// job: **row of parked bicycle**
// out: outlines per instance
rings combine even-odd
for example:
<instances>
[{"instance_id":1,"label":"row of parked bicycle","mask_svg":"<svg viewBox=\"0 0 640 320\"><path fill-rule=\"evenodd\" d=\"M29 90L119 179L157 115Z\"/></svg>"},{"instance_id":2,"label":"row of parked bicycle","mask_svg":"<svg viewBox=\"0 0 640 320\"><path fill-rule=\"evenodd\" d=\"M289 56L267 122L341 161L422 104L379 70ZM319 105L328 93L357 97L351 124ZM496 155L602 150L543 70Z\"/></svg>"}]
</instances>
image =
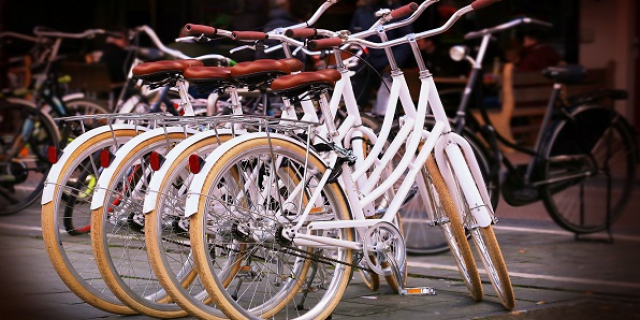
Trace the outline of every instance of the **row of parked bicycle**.
<instances>
[{"instance_id":1,"label":"row of parked bicycle","mask_svg":"<svg viewBox=\"0 0 640 320\"><path fill-rule=\"evenodd\" d=\"M383 12L373 28L355 34L310 28L336 0L327 0L307 22L270 32L230 31L187 23L182 41L205 41L221 36L253 43L268 39L282 42L269 50L283 50L288 58L235 63L216 56L233 67L205 66L196 58L137 63L131 70L131 81L148 89L177 90L178 98L165 105L177 112L113 113L73 109L54 120L41 106L70 105L41 86L37 96L43 103L14 103L18 98L6 98L2 111L28 110L3 151L3 204L20 211L41 195L43 240L54 267L67 286L87 303L109 312L167 318L191 315L203 318L302 318L325 319L331 316L356 270L370 289L378 290L381 275L395 292L406 295L434 294L434 288L409 288L407 263L410 253L429 254L450 251L473 300L482 301L483 293L476 257L484 267L500 302L509 310L516 304L507 268L491 226L497 222L494 212L500 186L495 168L501 157L499 151L473 135L479 131L487 143L497 139L488 126L464 122L464 112L455 119L448 119L433 80L417 48L416 40L444 33L463 16L499 0L477 0L457 11L442 27L375 44L365 38L413 23L434 0ZM614 110L596 105L597 99L582 98L579 104L558 106L566 117L551 118L560 86L576 76L574 68L555 68L546 74L558 83L550 99L548 122L555 125L536 143L535 160L518 176L526 177L520 192L538 192L554 216L567 217L582 215L582 222L558 218L562 226L579 233L603 229L628 201L638 151L630 128ZM410 44L420 71L421 92L417 105L412 101L404 76L390 58L393 76L387 115L380 121L360 113L342 52L354 45L380 51L400 44ZM580 189L572 198L582 203L599 188L610 188L611 211L585 220L585 209L560 209L560 198ZM270 94L282 98L277 117L247 113L247 102L240 98L246 89L261 91L261 102ZM310 55L333 52L336 68L304 73L302 63L291 57L292 46ZM206 104L200 116L188 90L212 92L230 114L206 115ZM467 38L482 38L484 51L493 33L540 20L520 18L501 25L469 34ZM475 58L471 79L478 78L483 51ZM40 32L39 41L46 36L65 38L70 34ZM575 135L584 133L587 125L589 134L576 146ZM470 243L478 249L475 258Z\"/></svg>"}]
</instances>

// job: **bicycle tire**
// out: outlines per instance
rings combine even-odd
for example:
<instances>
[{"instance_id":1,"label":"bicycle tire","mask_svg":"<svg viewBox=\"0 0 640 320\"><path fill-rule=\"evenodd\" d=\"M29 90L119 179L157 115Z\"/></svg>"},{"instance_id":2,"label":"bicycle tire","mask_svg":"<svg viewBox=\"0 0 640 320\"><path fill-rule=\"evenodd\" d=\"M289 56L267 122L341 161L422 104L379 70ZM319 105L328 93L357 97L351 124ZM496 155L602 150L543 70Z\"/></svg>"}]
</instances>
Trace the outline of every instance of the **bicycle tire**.
<instances>
[{"instance_id":1,"label":"bicycle tire","mask_svg":"<svg viewBox=\"0 0 640 320\"><path fill-rule=\"evenodd\" d=\"M512 310L515 306L515 296L512 285L503 256L496 237L494 233L491 224L490 226L479 228L475 228L471 230L471 236L481 259L484 265L489 278L501 304L508 310Z\"/></svg>"},{"instance_id":2,"label":"bicycle tire","mask_svg":"<svg viewBox=\"0 0 640 320\"><path fill-rule=\"evenodd\" d=\"M116 298L107 287L96 268L89 236L84 233L87 237L80 235L66 238L67 231L63 231L64 220L69 218L65 212L69 199L63 199L64 194L70 186L68 182L76 170L89 171L97 177L100 173L100 165L98 164L81 167L83 163L92 159L104 149L113 147L117 143L121 145L142 131L134 129L120 129L101 133L89 139L72 152L66 149L70 156L69 160L62 164L60 174L47 180L53 185L53 200L43 204L41 221L43 237L45 248L56 272L71 291L88 304L107 312L118 314L135 314L137 313ZM81 205L74 202L74 219L83 219L89 223L90 219L90 213L87 207L84 213L81 209ZM81 201L86 204L91 201L91 194Z\"/></svg>"},{"instance_id":3,"label":"bicycle tire","mask_svg":"<svg viewBox=\"0 0 640 320\"><path fill-rule=\"evenodd\" d=\"M9 134L3 134L0 143L1 152L0 157L0 216L15 214L32 205L41 195L48 172L52 165L47 156L48 147L59 145L59 133L53 120L34 106L27 103L20 103L14 100L5 100L0 103L0 123L3 131L7 130ZM22 134L26 127L31 132L25 142ZM13 150L14 144L20 150Z\"/></svg>"},{"instance_id":4,"label":"bicycle tire","mask_svg":"<svg viewBox=\"0 0 640 320\"><path fill-rule=\"evenodd\" d=\"M201 285L199 279L195 279L189 286L179 279L179 274L185 264L192 263L191 252L183 243L189 239L188 228L173 224L167 224L168 217L174 216L178 219L184 219L184 197L186 193L175 193L188 184L190 173L186 162L193 153L203 157L220 144L230 140L232 135L220 135L216 135L201 139L195 135L189 138L197 141L193 143L187 139L173 149L166 157L168 169L155 173L149 185L159 185L153 209L146 213L144 226L147 251L152 268L161 284L167 291L175 303L179 305L191 315L201 318L227 318L211 301L210 297L201 295L199 290L193 288ZM231 268L230 274L235 274L239 270ZM188 145L190 147L182 149L182 144Z\"/></svg>"},{"instance_id":5,"label":"bicycle tire","mask_svg":"<svg viewBox=\"0 0 640 320\"><path fill-rule=\"evenodd\" d=\"M463 210L463 225L470 232L472 241L475 245L477 253L484 266L490 281L497 294L499 301L506 309L510 310L515 307L515 297L505 261L492 228L491 222L485 226L480 225L476 219L476 216L471 212L469 203L466 199L464 191L460 183L461 181L470 182L475 186L476 197L481 198L478 188L473 176L468 167L453 167L448 158L453 158L464 159L464 153L456 146L450 150L451 154L447 153L444 161L447 161L453 175L453 183L448 190L455 192L454 201L458 201L457 207ZM467 192L473 192L474 187L467 190Z\"/></svg>"},{"instance_id":6,"label":"bicycle tire","mask_svg":"<svg viewBox=\"0 0 640 320\"><path fill-rule=\"evenodd\" d=\"M208 238L205 226L212 222L207 219L223 212L206 210L209 203L202 194L210 194L221 186L232 190L232 179L224 179L224 173L228 173L233 168L254 158L250 155L261 155L260 160L273 152L282 160L276 163L289 165L289 170L305 168L307 149L287 138L265 137L261 135L244 135L237 143L224 145L216 149L207 159L208 164L191 185L190 194L197 194L199 200L197 212L190 218L190 237L201 278L219 308L232 319L250 318L257 316L266 317L281 311L297 315L304 310L304 316L314 318L327 318L335 308L343 294L350 280L352 249L328 247L321 251L326 256L328 250L335 250L329 257L348 263L336 263L329 260L311 262L309 257L315 255L308 249L298 248L292 265L280 266L288 270L282 273L292 275L282 279L277 293L258 305L253 305L246 295L233 297L215 276L207 243L214 240ZM322 198L328 201L323 211L332 210L321 217L346 220L350 219L349 209L341 188L335 182L324 186ZM317 290L305 290L301 293L299 289L306 282L308 287L312 286L318 273L327 276L332 273L331 281L323 281L324 286L317 286ZM312 152L307 162L319 175L327 169L322 160ZM335 237L353 241L354 236L350 229L335 230ZM313 307L307 308L300 307L303 294L306 301L312 299ZM261 282L255 282L244 284L246 293L252 285L259 286ZM334 268L319 268L318 265L327 263ZM298 173L300 177L313 178L314 174L305 175ZM223 201L233 201L237 197L230 196ZM286 181L278 179L278 185L286 185ZM261 265L257 270L266 270L266 263ZM274 253L285 247L276 246ZM316 182L305 183L306 188ZM227 186L219 184L223 179ZM284 256L277 261L286 260ZM271 281L265 279L262 283ZM277 203L271 205L283 205ZM234 287L233 283L228 287ZM202 178L204 183L200 184Z\"/></svg>"},{"instance_id":7,"label":"bicycle tire","mask_svg":"<svg viewBox=\"0 0 640 320\"><path fill-rule=\"evenodd\" d=\"M460 216L455 207L453 201L434 158L431 156L427 160L425 165L431 182L436 190L439 202L447 218L448 222L440 223L439 225L445 235L449 249L453 256L464 283L475 301L481 301L483 298L483 289L480 276L478 270L473 254L468 241L468 235L465 231Z\"/></svg>"},{"instance_id":8,"label":"bicycle tire","mask_svg":"<svg viewBox=\"0 0 640 320\"><path fill-rule=\"evenodd\" d=\"M414 196L411 200L407 201L402 207L403 225L406 235L407 250L409 254L418 255L433 255L442 253L449 250L449 246L442 233L430 227L426 212L424 210L425 206L420 196ZM468 141L474 151L487 186L493 207L496 208L499 198L499 179L497 175L491 178L489 173L493 159L490 155L486 147L474 134L467 130L462 131L463 137ZM435 120L432 116L425 118L425 128L430 130L435 124Z\"/></svg>"},{"instance_id":9,"label":"bicycle tire","mask_svg":"<svg viewBox=\"0 0 640 320\"><path fill-rule=\"evenodd\" d=\"M547 137L547 143L543 146L542 179L546 181L572 175L584 175L577 178L544 185L540 189L544 204L553 220L564 229L579 234L603 231L619 218L630 198L635 180L637 145L633 134L623 117L614 111L607 108L596 106L582 106L571 110L569 119L557 121ZM611 190L610 203L603 199L603 190L606 198L607 189ZM561 161L563 156L569 160Z\"/></svg>"},{"instance_id":10,"label":"bicycle tire","mask_svg":"<svg viewBox=\"0 0 640 320\"><path fill-rule=\"evenodd\" d=\"M158 280L150 265L143 229L144 227L141 204L138 198L143 199L148 187L149 174L153 174L150 163L146 158L152 153L184 140L185 132L166 132L164 127L144 133L131 141L117 151L115 158L117 162L110 165L115 167L109 174L103 173L98 182L98 187L105 186L106 190L105 198L92 200L91 239L97 266L106 284L116 297L135 311L148 316L159 318L178 318L189 314L179 306L174 303ZM182 281L189 284L195 279L196 269L186 270ZM103 200L101 205L96 204Z\"/></svg>"}]
</instances>

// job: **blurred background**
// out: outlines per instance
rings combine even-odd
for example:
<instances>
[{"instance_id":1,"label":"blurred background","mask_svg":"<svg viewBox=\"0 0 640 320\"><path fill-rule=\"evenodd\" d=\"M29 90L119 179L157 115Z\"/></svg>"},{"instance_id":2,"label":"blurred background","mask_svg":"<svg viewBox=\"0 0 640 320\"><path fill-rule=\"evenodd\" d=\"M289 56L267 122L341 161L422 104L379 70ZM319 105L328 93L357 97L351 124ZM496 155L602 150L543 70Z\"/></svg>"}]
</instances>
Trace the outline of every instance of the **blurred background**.
<instances>
[{"instance_id":1,"label":"blurred background","mask_svg":"<svg viewBox=\"0 0 640 320\"><path fill-rule=\"evenodd\" d=\"M518 16L523 15L548 21L554 24L553 29L548 31L547 40L561 55L564 62L581 64L587 68L609 68L612 87L629 90L629 100L616 102L616 108L637 127L640 123L639 97L635 94L640 88L640 64L638 60L638 38L640 34L640 24L638 20L640 4L633 0L540 0L534 1L504 0L486 9L467 16L450 31L438 37L439 50L448 51L449 46L466 43L462 38L466 32L496 25ZM146 24L154 29L164 43L172 43L186 23L205 24L231 30L262 30L269 20L269 13L279 0L188 0L180 1L160 0L94 1L64 0L52 1L24 0L20 1L0 0L0 31L10 31L31 34L34 26L43 26L65 32L80 32L89 28L102 28L112 30L122 30ZM348 29L355 10L361 3L356 0L341 0L322 16L316 27L334 30ZM443 0L429 8L412 27L416 33L442 24L456 8L469 4L470 0ZM63 43L63 52L80 60L99 54L105 40L96 38L90 41L67 41ZM490 69L495 57L504 60L504 54L518 37L517 30L497 36L498 44L485 61ZM291 17L301 21L309 17L324 1L320 0L291 1ZM12 43L0 46L2 61L0 67L7 68L6 58L25 50L29 44ZM208 44L198 49L229 55L229 49L238 45L222 39ZM232 55L236 62L253 59L252 53L245 51ZM398 5L410 3L406 0L399 0ZM6 86L6 80L2 79L2 88Z\"/></svg>"}]
</instances>

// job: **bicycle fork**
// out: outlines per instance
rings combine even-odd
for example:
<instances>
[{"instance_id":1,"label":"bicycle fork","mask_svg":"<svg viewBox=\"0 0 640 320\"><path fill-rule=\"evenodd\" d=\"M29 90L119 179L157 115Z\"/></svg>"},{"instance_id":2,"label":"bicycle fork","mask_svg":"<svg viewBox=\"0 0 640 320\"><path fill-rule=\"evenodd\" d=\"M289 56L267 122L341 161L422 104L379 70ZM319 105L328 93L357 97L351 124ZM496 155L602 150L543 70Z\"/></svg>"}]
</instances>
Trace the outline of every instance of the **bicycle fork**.
<instances>
[{"instance_id":1,"label":"bicycle fork","mask_svg":"<svg viewBox=\"0 0 640 320\"><path fill-rule=\"evenodd\" d=\"M466 140L453 132L443 135L444 139L439 139L435 149L436 162L440 168L447 187L452 195L457 195L461 197L475 221L475 225L469 226L464 226L470 229L481 227L486 227L495 222L495 217L488 193L476 159L472 149ZM465 209L460 201L453 201L462 221L468 221L464 216Z\"/></svg>"}]
</instances>

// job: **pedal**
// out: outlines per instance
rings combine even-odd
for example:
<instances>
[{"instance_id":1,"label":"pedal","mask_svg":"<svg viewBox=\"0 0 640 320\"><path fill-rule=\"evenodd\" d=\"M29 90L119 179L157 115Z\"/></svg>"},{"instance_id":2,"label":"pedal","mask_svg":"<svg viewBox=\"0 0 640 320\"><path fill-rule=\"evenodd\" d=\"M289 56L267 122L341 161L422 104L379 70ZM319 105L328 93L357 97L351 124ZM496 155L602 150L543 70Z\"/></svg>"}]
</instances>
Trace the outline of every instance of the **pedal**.
<instances>
[{"instance_id":1,"label":"pedal","mask_svg":"<svg viewBox=\"0 0 640 320\"><path fill-rule=\"evenodd\" d=\"M415 288L401 288L399 294L401 295L414 296L435 295L436 295L436 291L434 288L426 287L419 287Z\"/></svg>"}]
</instances>

